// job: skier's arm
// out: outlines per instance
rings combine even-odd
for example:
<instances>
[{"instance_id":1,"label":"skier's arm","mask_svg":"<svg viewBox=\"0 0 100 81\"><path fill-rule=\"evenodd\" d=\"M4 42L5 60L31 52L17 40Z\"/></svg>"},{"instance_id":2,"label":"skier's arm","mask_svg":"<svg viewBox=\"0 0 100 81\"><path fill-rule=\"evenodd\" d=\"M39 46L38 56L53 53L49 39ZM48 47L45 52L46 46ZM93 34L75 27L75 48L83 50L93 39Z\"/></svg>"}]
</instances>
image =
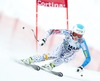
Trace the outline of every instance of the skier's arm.
<instances>
[{"instance_id":1,"label":"skier's arm","mask_svg":"<svg viewBox=\"0 0 100 81\"><path fill-rule=\"evenodd\" d=\"M65 29L51 29L48 31L47 32L46 38L48 38L50 35L55 34L59 34L63 35L61 34L65 35L68 34L69 31Z\"/></svg>"},{"instance_id":2,"label":"skier's arm","mask_svg":"<svg viewBox=\"0 0 100 81\"><path fill-rule=\"evenodd\" d=\"M65 35L69 33L67 32L70 32L65 29L51 29L46 32L46 36L41 40L40 45L43 46L47 40L48 37L53 34L61 34Z\"/></svg>"},{"instance_id":3,"label":"skier's arm","mask_svg":"<svg viewBox=\"0 0 100 81\"><path fill-rule=\"evenodd\" d=\"M91 60L91 59L88 47L85 40L83 40L81 44L81 47L83 51L85 58L86 58L82 65L80 65L84 68L87 64L88 66L88 64Z\"/></svg>"},{"instance_id":4,"label":"skier's arm","mask_svg":"<svg viewBox=\"0 0 100 81\"><path fill-rule=\"evenodd\" d=\"M82 71L85 66L88 65L88 64L91 60L90 54L88 48L88 47L85 40L82 40L81 47L83 51L85 58L85 60L82 64L82 65L77 68L77 72L78 72Z\"/></svg>"}]
</instances>

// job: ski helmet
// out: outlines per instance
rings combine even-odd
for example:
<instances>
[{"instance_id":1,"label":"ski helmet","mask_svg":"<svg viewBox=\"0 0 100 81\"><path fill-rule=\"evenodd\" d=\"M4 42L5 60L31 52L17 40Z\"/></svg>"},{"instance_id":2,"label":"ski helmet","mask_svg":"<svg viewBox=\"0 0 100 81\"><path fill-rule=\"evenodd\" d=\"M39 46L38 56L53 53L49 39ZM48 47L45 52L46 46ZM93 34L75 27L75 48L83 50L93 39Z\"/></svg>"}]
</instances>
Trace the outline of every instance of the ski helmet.
<instances>
[{"instance_id":1,"label":"ski helmet","mask_svg":"<svg viewBox=\"0 0 100 81\"><path fill-rule=\"evenodd\" d=\"M83 25L81 24L75 24L77 25L73 26L73 28L72 32L74 32L80 35L84 35L85 31L85 29Z\"/></svg>"}]
</instances>

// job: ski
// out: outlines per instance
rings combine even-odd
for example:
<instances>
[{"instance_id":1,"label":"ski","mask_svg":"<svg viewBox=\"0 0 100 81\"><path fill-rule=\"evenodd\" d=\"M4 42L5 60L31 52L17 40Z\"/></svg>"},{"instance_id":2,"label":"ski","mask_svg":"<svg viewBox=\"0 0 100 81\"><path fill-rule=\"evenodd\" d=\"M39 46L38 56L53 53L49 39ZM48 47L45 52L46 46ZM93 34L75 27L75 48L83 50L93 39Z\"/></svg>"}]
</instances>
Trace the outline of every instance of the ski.
<instances>
[{"instance_id":1,"label":"ski","mask_svg":"<svg viewBox=\"0 0 100 81\"><path fill-rule=\"evenodd\" d=\"M13 60L17 63L28 67L32 67L34 70L38 71L43 70L44 71L55 75L61 77L63 76L63 73L62 72L58 72L50 70L47 69L41 66L34 64L28 64L21 61L15 60Z\"/></svg>"},{"instance_id":2,"label":"ski","mask_svg":"<svg viewBox=\"0 0 100 81\"><path fill-rule=\"evenodd\" d=\"M24 65L32 67L33 69L39 71L40 70L40 66L34 64L30 64L24 63Z\"/></svg>"},{"instance_id":3,"label":"ski","mask_svg":"<svg viewBox=\"0 0 100 81\"><path fill-rule=\"evenodd\" d=\"M34 64L29 66L31 66L31 67L38 71L41 70L42 70L49 73L56 75L60 77L64 76L63 75L63 73L62 72L58 72L50 70L47 69L41 66L39 66Z\"/></svg>"},{"instance_id":4,"label":"ski","mask_svg":"<svg viewBox=\"0 0 100 81\"><path fill-rule=\"evenodd\" d=\"M63 77L63 73L62 72L58 72L50 70L45 69L47 68L41 67L40 68L40 69L46 72L56 75L60 77Z\"/></svg>"},{"instance_id":5,"label":"ski","mask_svg":"<svg viewBox=\"0 0 100 81\"><path fill-rule=\"evenodd\" d=\"M17 63L28 67L31 67L35 70L39 71L40 70L40 66L39 66L35 64L31 64L25 63L20 60L21 61L17 60L13 60Z\"/></svg>"}]
</instances>

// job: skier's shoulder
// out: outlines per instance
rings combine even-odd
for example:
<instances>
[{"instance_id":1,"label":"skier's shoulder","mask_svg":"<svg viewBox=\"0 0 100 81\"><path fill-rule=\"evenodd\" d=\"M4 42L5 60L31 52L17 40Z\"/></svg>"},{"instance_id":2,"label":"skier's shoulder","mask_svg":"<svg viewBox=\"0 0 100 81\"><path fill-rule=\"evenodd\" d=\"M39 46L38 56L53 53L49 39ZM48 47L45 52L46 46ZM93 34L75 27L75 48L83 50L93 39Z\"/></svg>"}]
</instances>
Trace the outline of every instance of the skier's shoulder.
<instances>
[{"instance_id":1,"label":"skier's shoulder","mask_svg":"<svg viewBox=\"0 0 100 81\"><path fill-rule=\"evenodd\" d=\"M70 30L64 29L63 32L65 34L71 34L72 31Z\"/></svg>"}]
</instances>

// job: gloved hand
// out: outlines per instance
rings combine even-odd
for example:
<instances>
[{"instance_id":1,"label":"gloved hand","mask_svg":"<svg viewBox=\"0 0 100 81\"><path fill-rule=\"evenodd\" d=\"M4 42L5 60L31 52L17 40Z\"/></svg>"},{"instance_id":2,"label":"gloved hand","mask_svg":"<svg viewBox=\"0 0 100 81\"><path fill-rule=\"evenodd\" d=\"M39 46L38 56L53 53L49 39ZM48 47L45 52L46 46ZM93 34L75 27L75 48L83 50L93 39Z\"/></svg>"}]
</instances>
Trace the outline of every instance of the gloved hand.
<instances>
[{"instance_id":1,"label":"gloved hand","mask_svg":"<svg viewBox=\"0 0 100 81\"><path fill-rule=\"evenodd\" d=\"M47 39L45 38L41 40L39 40L39 45L42 46L45 44Z\"/></svg>"},{"instance_id":2,"label":"gloved hand","mask_svg":"<svg viewBox=\"0 0 100 81\"><path fill-rule=\"evenodd\" d=\"M79 72L83 71L83 66L79 66L77 69L77 72Z\"/></svg>"}]
</instances>

